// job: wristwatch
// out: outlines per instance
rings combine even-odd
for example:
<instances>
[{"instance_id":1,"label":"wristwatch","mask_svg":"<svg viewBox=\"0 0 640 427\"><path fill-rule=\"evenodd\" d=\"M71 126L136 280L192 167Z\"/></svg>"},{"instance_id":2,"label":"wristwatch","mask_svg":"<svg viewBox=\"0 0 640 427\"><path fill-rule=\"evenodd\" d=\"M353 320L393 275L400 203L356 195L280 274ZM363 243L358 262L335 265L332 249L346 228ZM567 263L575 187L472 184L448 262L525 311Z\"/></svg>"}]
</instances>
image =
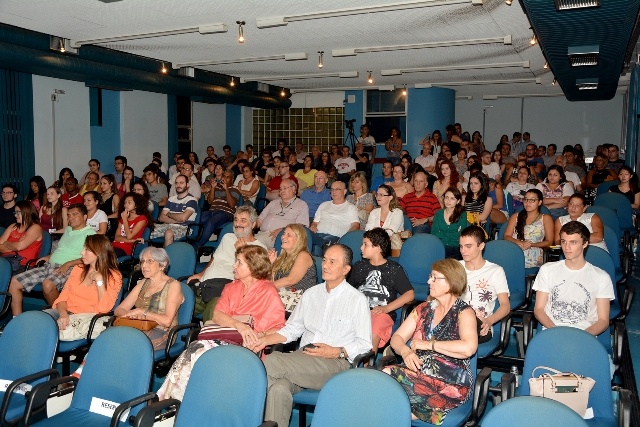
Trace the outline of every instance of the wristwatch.
<instances>
[{"instance_id":1,"label":"wristwatch","mask_svg":"<svg viewBox=\"0 0 640 427\"><path fill-rule=\"evenodd\" d=\"M344 348L340 348L340 352L339 357L340 359L344 359L346 355L345 354L345 350Z\"/></svg>"},{"instance_id":2,"label":"wristwatch","mask_svg":"<svg viewBox=\"0 0 640 427\"><path fill-rule=\"evenodd\" d=\"M96 282L96 286L99 287L103 286L104 285L104 281L100 280L97 280Z\"/></svg>"}]
</instances>

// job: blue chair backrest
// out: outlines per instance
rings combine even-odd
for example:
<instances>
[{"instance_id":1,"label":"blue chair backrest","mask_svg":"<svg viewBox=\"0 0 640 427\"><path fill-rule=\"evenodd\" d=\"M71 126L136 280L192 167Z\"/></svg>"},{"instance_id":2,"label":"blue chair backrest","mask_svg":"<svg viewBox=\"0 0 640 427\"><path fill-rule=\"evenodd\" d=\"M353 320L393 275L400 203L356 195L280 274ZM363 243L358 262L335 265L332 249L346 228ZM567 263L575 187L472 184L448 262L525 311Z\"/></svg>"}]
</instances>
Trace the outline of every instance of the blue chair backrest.
<instances>
[{"instance_id":1,"label":"blue chair backrest","mask_svg":"<svg viewBox=\"0 0 640 427\"><path fill-rule=\"evenodd\" d=\"M596 192L596 199L601 196L599 195L606 194L612 186L620 184L619 180L614 180L612 181L606 181L598 185Z\"/></svg>"},{"instance_id":2,"label":"blue chair backrest","mask_svg":"<svg viewBox=\"0 0 640 427\"><path fill-rule=\"evenodd\" d=\"M413 232L413 226L411 222L411 219L406 215L404 215L404 230L410 231Z\"/></svg>"},{"instance_id":3,"label":"blue chair backrest","mask_svg":"<svg viewBox=\"0 0 640 427\"><path fill-rule=\"evenodd\" d=\"M205 425L236 426L257 426L262 423L266 398L267 382L266 372L263 364L255 354L241 346L217 346L205 352L196 362L190 377L175 423L176 427Z\"/></svg>"},{"instance_id":4,"label":"blue chair backrest","mask_svg":"<svg viewBox=\"0 0 640 427\"><path fill-rule=\"evenodd\" d=\"M615 265L613 260L611 254L601 248L589 245L585 251L585 260L590 263L606 272L609 276L613 285L613 289L615 297L615 301L619 303L615 275ZM614 307L613 305L610 314L610 318L615 318L619 313L619 304Z\"/></svg>"},{"instance_id":5,"label":"blue chair backrest","mask_svg":"<svg viewBox=\"0 0 640 427\"><path fill-rule=\"evenodd\" d=\"M160 210L159 204L155 201L152 201L153 207L153 209L151 213L151 217L153 221L157 221L159 216Z\"/></svg>"},{"instance_id":6,"label":"blue chair backrest","mask_svg":"<svg viewBox=\"0 0 640 427\"><path fill-rule=\"evenodd\" d=\"M196 262L196 253L194 247L184 242L175 242L165 248L170 259L170 264L167 273L170 277L177 279L183 277L192 275L194 273Z\"/></svg>"},{"instance_id":7,"label":"blue chair backrest","mask_svg":"<svg viewBox=\"0 0 640 427\"><path fill-rule=\"evenodd\" d=\"M363 230L356 230L348 232L339 239L339 243L343 244L349 247L353 252L353 256L352 265L361 260L362 260L362 256L361 249L363 238L365 231Z\"/></svg>"},{"instance_id":8,"label":"blue chair backrest","mask_svg":"<svg viewBox=\"0 0 640 427\"><path fill-rule=\"evenodd\" d=\"M635 229L633 222L631 203L627 197L618 193L608 192L602 194L597 197L594 203L594 206L604 206L614 211L618 218L620 229L624 231L627 230L631 231Z\"/></svg>"},{"instance_id":9,"label":"blue chair backrest","mask_svg":"<svg viewBox=\"0 0 640 427\"><path fill-rule=\"evenodd\" d=\"M312 427L350 427L356 425L375 427L403 427L411 425L411 410L408 398L401 385L387 374L379 371L368 369L351 369L333 376L322 388L319 394L312 422ZM367 390L367 409L363 411L361 394L363 390Z\"/></svg>"},{"instance_id":10,"label":"blue chair backrest","mask_svg":"<svg viewBox=\"0 0 640 427\"><path fill-rule=\"evenodd\" d=\"M39 258L41 258L49 255L51 251L52 245L52 240L51 236L48 231L43 230L42 235L42 240L41 247L39 253Z\"/></svg>"},{"instance_id":11,"label":"blue chair backrest","mask_svg":"<svg viewBox=\"0 0 640 427\"><path fill-rule=\"evenodd\" d=\"M441 240L437 237L429 234L419 233L406 240L403 244L398 262L405 270L409 279L415 290L417 300L425 300L428 295L428 277L431 272L431 265L437 260L445 258L445 249Z\"/></svg>"},{"instance_id":12,"label":"blue chair backrest","mask_svg":"<svg viewBox=\"0 0 640 427\"><path fill-rule=\"evenodd\" d=\"M281 252L282 248L282 241L281 241L284 230L281 230L276 237L274 244L274 248L278 254ZM307 234L307 243L308 251L313 254L312 248L313 244L312 239L312 232L306 227L304 227Z\"/></svg>"},{"instance_id":13,"label":"blue chair backrest","mask_svg":"<svg viewBox=\"0 0 640 427\"><path fill-rule=\"evenodd\" d=\"M505 272L510 293L509 299L510 299L511 308L514 309L522 304L526 297L525 260L524 253L515 243L504 240L494 240L486 243L484 253L484 258L489 261L501 266Z\"/></svg>"},{"instance_id":14,"label":"blue chair backrest","mask_svg":"<svg viewBox=\"0 0 640 427\"><path fill-rule=\"evenodd\" d=\"M612 228L607 225L604 225L604 241L607 247L608 252L611 256L613 262L616 269L621 268L621 263L619 254L620 246L620 242L615 232Z\"/></svg>"},{"instance_id":15,"label":"blue chair backrest","mask_svg":"<svg viewBox=\"0 0 640 427\"><path fill-rule=\"evenodd\" d=\"M622 231L618 217L616 213L611 208L603 206L588 206L585 212L597 214L600 218L604 225L611 227L616 234L619 241L622 237Z\"/></svg>"},{"instance_id":16,"label":"blue chair backrest","mask_svg":"<svg viewBox=\"0 0 640 427\"><path fill-rule=\"evenodd\" d=\"M312 256L316 268L317 280L318 284L323 282L322 275L322 257L319 257L314 255Z\"/></svg>"},{"instance_id":17,"label":"blue chair backrest","mask_svg":"<svg viewBox=\"0 0 640 427\"><path fill-rule=\"evenodd\" d=\"M72 408L88 410L94 396L118 404L146 393L149 389L153 364L153 350L149 338L139 330L128 327L112 327L101 333L93 343L85 359L85 364L71 403ZM132 416L136 411L132 410Z\"/></svg>"},{"instance_id":18,"label":"blue chair backrest","mask_svg":"<svg viewBox=\"0 0 640 427\"><path fill-rule=\"evenodd\" d=\"M11 277L12 277L12 272L11 265L9 261L3 257L0 257L0 292L7 292ZM0 294L0 311L4 304L6 296Z\"/></svg>"},{"instance_id":19,"label":"blue chair backrest","mask_svg":"<svg viewBox=\"0 0 640 427\"><path fill-rule=\"evenodd\" d=\"M540 209L541 213L544 214L551 215L551 211L546 206L542 205L541 204Z\"/></svg>"},{"instance_id":20,"label":"blue chair backrest","mask_svg":"<svg viewBox=\"0 0 640 427\"><path fill-rule=\"evenodd\" d=\"M204 206L204 204L206 200L206 198L201 196L199 200L198 198L198 206L200 210L202 210Z\"/></svg>"},{"instance_id":21,"label":"blue chair backrest","mask_svg":"<svg viewBox=\"0 0 640 427\"><path fill-rule=\"evenodd\" d=\"M233 222L229 222L224 224L218 236L218 241L219 243L224 236L225 235L229 233L233 233L234 229L234 224Z\"/></svg>"},{"instance_id":22,"label":"blue chair backrest","mask_svg":"<svg viewBox=\"0 0 640 427\"><path fill-rule=\"evenodd\" d=\"M520 396L506 400L490 410L482 420L482 427L511 427L516 424L520 427L536 427L546 425L556 425L566 427L587 427L588 425L586 421L570 408L563 404L547 398L528 396Z\"/></svg>"},{"instance_id":23,"label":"blue chair backrest","mask_svg":"<svg viewBox=\"0 0 640 427\"><path fill-rule=\"evenodd\" d=\"M504 201L506 209L510 217L514 212L513 204L513 200L512 196L509 192L505 191L504 190L504 195L505 201Z\"/></svg>"},{"instance_id":24,"label":"blue chair backrest","mask_svg":"<svg viewBox=\"0 0 640 427\"><path fill-rule=\"evenodd\" d=\"M261 183L258 192L256 196L256 201L254 207L258 213L261 213L262 211L265 207L268 201L266 200L267 188L265 184Z\"/></svg>"},{"instance_id":25,"label":"blue chair backrest","mask_svg":"<svg viewBox=\"0 0 640 427\"><path fill-rule=\"evenodd\" d=\"M562 372L572 372L595 379L595 385L589 394L588 406L593 408L595 417L612 418L613 414L609 360L606 350L594 336L580 329L568 327L559 326L541 331L534 336L527 348L521 384L518 390L517 395L526 396L530 394L528 379L532 377L533 370L539 366L547 366ZM538 370L535 375L544 374L545 370Z\"/></svg>"}]
</instances>

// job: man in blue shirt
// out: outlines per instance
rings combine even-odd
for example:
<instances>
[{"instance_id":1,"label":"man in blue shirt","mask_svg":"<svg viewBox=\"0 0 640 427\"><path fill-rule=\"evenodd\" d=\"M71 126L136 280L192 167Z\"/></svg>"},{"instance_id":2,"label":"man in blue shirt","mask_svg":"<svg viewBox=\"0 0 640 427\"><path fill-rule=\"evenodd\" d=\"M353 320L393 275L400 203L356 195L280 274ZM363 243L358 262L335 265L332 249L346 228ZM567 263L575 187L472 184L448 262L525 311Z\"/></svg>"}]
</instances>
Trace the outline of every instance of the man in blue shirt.
<instances>
[{"instance_id":1,"label":"man in blue shirt","mask_svg":"<svg viewBox=\"0 0 640 427\"><path fill-rule=\"evenodd\" d=\"M393 181L392 170L393 172L393 163L390 161L384 161L382 168L382 176L378 176L373 179L372 184L370 189L374 195L379 187L381 185Z\"/></svg>"},{"instance_id":2,"label":"man in blue shirt","mask_svg":"<svg viewBox=\"0 0 640 427\"><path fill-rule=\"evenodd\" d=\"M306 189L302 194L300 198L305 202L306 202L309 208L310 223L312 222L318 208L321 203L331 200L331 192L326 186L328 179L327 174L323 171L317 171L314 177L314 187Z\"/></svg>"}]
</instances>

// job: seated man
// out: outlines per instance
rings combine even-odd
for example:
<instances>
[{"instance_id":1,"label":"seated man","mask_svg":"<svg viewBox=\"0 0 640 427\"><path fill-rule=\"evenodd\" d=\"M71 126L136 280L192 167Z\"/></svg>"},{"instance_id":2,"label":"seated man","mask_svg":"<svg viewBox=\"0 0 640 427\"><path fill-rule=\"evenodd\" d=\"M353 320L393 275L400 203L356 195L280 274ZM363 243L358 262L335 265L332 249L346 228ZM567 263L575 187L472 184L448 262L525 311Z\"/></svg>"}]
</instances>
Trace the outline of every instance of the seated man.
<instances>
[{"instance_id":1,"label":"seated man","mask_svg":"<svg viewBox=\"0 0 640 427\"><path fill-rule=\"evenodd\" d=\"M68 208L74 204L84 204L83 196L79 192L79 188L77 179L73 177L69 177L64 183L65 191L61 198L62 202L62 206Z\"/></svg>"},{"instance_id":2,"label":"seated man","mask_svg":"<svg viewBox=\"0 0 640 427\"><path fill-rule=\"evenodd\" d=\"M289 426L292 407L292 395L304 388L319 390L334 375L350 368L350 364L356 356L371 351L371 318L367 298L360 292L351 286L345 279L351 268L352 252L348 247L338 244L328 248L323 258L322 267L324 283L315 286L304 292L299 303L292 313L285 326L277 332L263 336L251 350L258 351L268 345L291 342L301 337L300 349L292 353L283 353L275 352L267 356L264 362L268 378L268 384L265 419L275 421L281 426Z\"/></svg>"},{"instance_id":3,"label":"seated man","mask_svg":"<svg viewBox=\"0 0 640 427\"><path fill-rule=\"evenodd\" d=\"M87 218L87 208L82 204L74 204L67 209L68 225L59 241L57 248L50 256L45 256L37 261L45 261L44 265L13 276L9 286L9 291L12 296L11 305L13 317L22 313L23 292L30 292L36 284L42 283L44 296L50 306L57 298L71 272L73 266L81 264L81 252L84 246L86 236L95 234L94 230L86 224Z\"/></svg>"},{"instance_id":4,"label":"seated man","mask_svg":"<svg viewBox=\"0 0 640 427\"><path fill-rule=\"evenodd\" d=\"M354 204L347 202L346 197L347 190L344 182L340 181L335 181L331 186L331 196L332 200L322 203L317 210L313 221L309 229L314 232L313 238L314 250L314 254L318 256L322 256L322 246L327 243L335 243L345 234L349 231L360 229L360 225L357 208Z\"/></svg>"},{"instance_id":5,"label":"seated man","mask_svg":"<svg viewBox=\"0 0 640 427\"><path fill-rule=\"evenodd\" d=\"M269 182L268 185L267 199L271 201L277 199L279 195L279 191L281 184L283 180L289 180L293 182L298 189L299 187L298 180L290 172L290 165L285 161L281 161L276 172L276 175L279 171L279 175L274 176Z\"/></svg>"},{"instance_id":6,"label":"seated man","mask_svg":"<svg viewBox=\"0 0 640 427\"><path fill-rule=\"evenodd\" d=\"M394 181L392 174L393 168L393 162L386 160L388 161L384 161L382 168L382 176L377 176L373 179L372 184L370 189L375 197L376 192L380 185Z\"/></svg>"},{"instance_id":7,"label":"seated man","mask_svg":"<svg viewBox=\"0 0 640 427\"><path fill-rule=\"evenodd\" d=\"M279 232L285 228L289 224L297 223L309 227L309 212L307 204L296 196L297 186L292 180L285 179L280 182L279 193L280 197L267 205L258 218L257 225L261 230L256 234L256 238L266 245L270 249L274 247L275 240Z\"/></svg>"},{"instance_id":8,"label":"seated man","mask_svg":"<svg viewBox=\"0 0 640 427\"><path fill-rule=\"evenodd\" d=\"M191 244L196 248L206 244L215 230L222 228L224 224L233 220L235 211L240 195L239 191L232 186L233 182L233 172L227 169L223 174L223 178L220 183L216 184L215 187L207 187L207 200L210 205L209 211L203 212L201 217L201 221L203 228L201 238Z\"/></svg>"},{"instance_id":9,"label":"seated man","mask_svg":"<svg viewBox=\"0 0 640 427\"><path fill-rule=\"evenodd\" d=\"M152 201L155 201L160 207L164 207L168 198L168 194L166 185L159 182L158 177L159 168L155 163L151 163L143 170L144 176L144 180L146 181L150 196Z\"/></svg>"},{"instance_id":10,"label":"seated man","mask_svg":"<svg viewBox=\"0 0 640 427\"><path fill-rule=\"evenodd\" d=\"M188 225L195 221L199 207L198 202L189 192L188 178L184 175L180 174L175 179L175 188L177 195L169 198L158 218L158 223L156 223L150 237L152 239L164 236L164 247L168 246L176 239L184 238L188 230Z\"/></svg>"},{"instance_id":11,"label":"seated man","mask_svg":"<svg viewBox=\"0 0 640 427\"><path fill-rule=\"evenodd\" d=\"M257 213L252 206L245 205L237 207L233 218L234 226L233 233L228 233L223 236L213 256L203 271L189 277L188 282L195 280L200 282L201 295L197 296L195 314L203 313L203 321L211 320L216 302L224 286L234 279L235 250L243 245L256 245L267 249L263 243L255 239L253 232L257 219Z\"/></svg>"},{"instance_id":12,"label":"seated man","mask_svg":"<svg viewBox=\"0 0 640 427\"><path fill-rule=\"evenodd\" d=\"M492 326L510 313L509 290L505 273L502 267L483 259L482 253L485 247L486 237L484 229L478 226L473 225L464 229L460 234L460 251L463 259L461 263L465 269L467 277L467 286L461 298L474 309L477 317L482 324L479 334L479 344L488 341L492 338ZM499 307L496 311L496 301L500 302Z\"/></svg>"},{"instance_id":13,"label":"seated man","mask_svg":"<svg viewBox=\"0 0 640 427\"><path fill-rule=\"evenodd\" d=\"M400 204L405 213L410 219L413 226L413 233L429 233L431 229L431 224L436 213L440 208L440 204L437 198L427 187L427 177L425 173L420 171L414 175L414 192L407 194L400 199Z\"/></svg>"},{"instance_id":14,"label":"seated man","mask_svg":"<svg viewBox=\"0 0 640 427\"><path fill-rule=\"evenodd\" d=\"M314 177L314 186L309 188L302 192L301 199L307 203L309 209L310 221L314 218L318 207L324 202L331 200L331 192L326 186L328 179L326 172L322 171L317 171Z\"/></svg>"},{"instance_id":15,"label":"seated man","mask_svg":"<svg viewBox=\"0 0 640 427\"><path fill-rule=\"evenodd\" d=\"M343 146L341 149L341 157L336 160L334 164L336 168L337 172L337 179L345 183L349 182L350 177L356 172L356 161L350 157L350 152L349 147Z\"/></svg>"},{"instance_id":16,"label":"seated man","mask_svg":"<svg viewBox=\"0 0 640 427\"><path fill-rule=\"evenodd\" d=\"M582 329L594 335L598 335L607 330L609 326L610 301L615 299L612 281L609 275L604 271L585 261L584 252L589 243L590 233L585 225L576 221L572 221L563 225L560 230L560 242L565 259L557 262L549 262L541 266L533 286L533 290L537 291L534 312L536 318L544 328L550 328L556 326L567 326Z\"/></svg>"},{"instance_id":17,"label":"seated man","mask_svg":"<svg viewBox=\"0 0 640 427\"><path fill-rule=\"evenodd\" d=\"M197 201L201 198L201 188L196 176L194 174L194 167L192 163L188 161L184 161L181 168L181 174L186 177L187 177L189 185L189 194L194 197ZM175 180L178 175L170 181L171 188L169 192L169 197L177 195L176 190Z\"/></svg>"}]
</instances>

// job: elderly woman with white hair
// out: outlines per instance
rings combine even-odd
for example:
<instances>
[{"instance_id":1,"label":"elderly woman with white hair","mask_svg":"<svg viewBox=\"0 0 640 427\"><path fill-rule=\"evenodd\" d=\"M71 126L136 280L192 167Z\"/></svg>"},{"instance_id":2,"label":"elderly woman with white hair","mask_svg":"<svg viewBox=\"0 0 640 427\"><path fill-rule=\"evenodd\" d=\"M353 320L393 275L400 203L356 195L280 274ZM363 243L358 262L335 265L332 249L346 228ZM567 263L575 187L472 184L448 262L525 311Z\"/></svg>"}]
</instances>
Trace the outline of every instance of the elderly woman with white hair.
<instances>
[{"instance_id":1,"label":"elderly woman with white hair","mask_svg":"<svg viewBox=\"0 0 640 427\"><path fill-rule=\"evenodd\" d=\"M115 316L135 319L150 320L158 323L157 327L145 333L149 336L155 350L161 349L165 347L170 328L177 324L177 312L184 299L180 283L166 274L170 261L167 253L163 248L148 247L141 252L140 263L143 276L122 302L115 310Z\"/></svg>"}]
</instances>

